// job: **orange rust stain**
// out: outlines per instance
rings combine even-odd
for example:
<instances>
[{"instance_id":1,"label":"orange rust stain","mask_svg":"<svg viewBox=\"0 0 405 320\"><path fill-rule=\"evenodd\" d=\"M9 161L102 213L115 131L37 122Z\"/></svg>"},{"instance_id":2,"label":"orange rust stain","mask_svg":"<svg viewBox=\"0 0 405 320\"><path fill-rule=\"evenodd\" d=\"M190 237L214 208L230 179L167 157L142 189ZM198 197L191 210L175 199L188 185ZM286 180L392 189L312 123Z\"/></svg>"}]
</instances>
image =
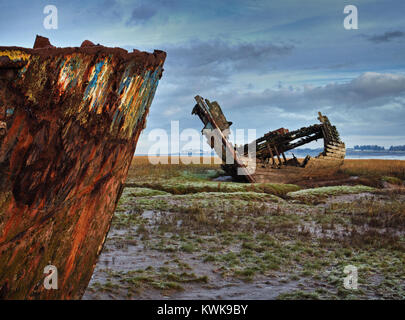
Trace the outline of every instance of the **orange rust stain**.
<instances>
[{"instance_id":1,"label":"orange rust stain","mask_svg":"<svg viewBox=\"0 0 405 320\"><path fill-rule=\"evenodd\" d=\"M14 198L12 200L7 211L12 212L11 216L8 220L3 231L3 233L1 237L0 238L0 243L4 242L6 240L9 233L12 228L13 227L18 226L24 213L24 210L19 209L15 206L16 204Z\"/></svg>"},{"instance_id":2,"label":"orange rust stain","mask_svg":"<svg viewBox=\"0 0 405 320\"><path fill-rule=\"evenodd\" d=\"M93 160L95 155L97 151L97 148L94 146L91 151L90 156L89 154L88 160L91 161Z\"/></svg>"},{"instance_id":3,"label":"orange rust stain","mask_svg":"<svg viewBox=\"0 0 405 320\"><path fill-rule=\"evenodd\" d=\"M81 214L73 232L74 236L72 240L72 245L71 249L66 265L66 269L65 269L63 285L65 285L74 267L75 260L77 255L77 252L86 236L89 223L90 219L94 213L94 209L95 203L90 204L85 210L82 210Z\"/></svg>"}]
</instances>

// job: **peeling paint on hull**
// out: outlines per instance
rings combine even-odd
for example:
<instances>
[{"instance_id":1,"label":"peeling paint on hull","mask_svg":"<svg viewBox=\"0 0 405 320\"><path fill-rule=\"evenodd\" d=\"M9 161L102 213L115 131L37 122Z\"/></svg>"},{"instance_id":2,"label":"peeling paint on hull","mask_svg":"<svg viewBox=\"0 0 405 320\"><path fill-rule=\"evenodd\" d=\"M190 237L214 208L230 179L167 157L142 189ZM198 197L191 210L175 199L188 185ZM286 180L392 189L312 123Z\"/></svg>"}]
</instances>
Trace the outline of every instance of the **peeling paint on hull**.
<instances>
[{"instance_id":1,"label":"peeling paint on hull","mask_svg":"<svg viewBox=\"0 0 405 320\"><path fill-rule=\"evenodd\" d=\"M91 277L98 255L101 250L133 156L138 138L144 126L151 103L162 72L166 53L157 50L152 54L141 52L126 53L123 49L94 46L89 48L52 48L32 49L0 47L0 104L2 121L7 124L7 134L0 139L0 297L8 299L77 299L81 297ZM54 264L58 269L58 290L46 290L43 285L45 265Z\"/></svg>"}]
</instances>

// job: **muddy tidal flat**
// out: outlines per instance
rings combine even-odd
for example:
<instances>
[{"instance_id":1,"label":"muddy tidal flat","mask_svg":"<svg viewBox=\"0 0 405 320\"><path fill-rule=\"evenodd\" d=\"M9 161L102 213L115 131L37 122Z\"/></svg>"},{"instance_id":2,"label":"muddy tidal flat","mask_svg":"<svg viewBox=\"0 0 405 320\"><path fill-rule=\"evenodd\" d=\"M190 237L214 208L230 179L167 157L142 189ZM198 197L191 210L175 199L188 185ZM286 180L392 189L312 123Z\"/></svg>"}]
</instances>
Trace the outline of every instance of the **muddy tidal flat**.
<instances>
[{"instance_id":1,"label":"muddy tidal flat","mask_svg":"<svg viewBox=\"0 0 405 320\"><path fill-rule=\"evenodd\" d=\"M405 161L373 160L346 160L338 176L324 181L312 181L295 184L250 184L228 181L218 164L165 165L151 165L146 157L135 157L106 242L89 285L83 299L405 299ZM346 289L344 268L349 265L355 266L358 271L358 289Z\"/></svg>"}]
</instances>

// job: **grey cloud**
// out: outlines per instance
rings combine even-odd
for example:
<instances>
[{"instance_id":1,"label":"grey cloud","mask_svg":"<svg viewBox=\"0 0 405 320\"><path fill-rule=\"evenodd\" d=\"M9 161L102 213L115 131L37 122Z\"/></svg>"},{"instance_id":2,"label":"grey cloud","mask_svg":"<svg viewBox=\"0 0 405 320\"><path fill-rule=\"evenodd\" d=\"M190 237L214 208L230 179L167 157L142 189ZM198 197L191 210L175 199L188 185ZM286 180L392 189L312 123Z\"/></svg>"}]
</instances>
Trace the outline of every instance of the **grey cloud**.
<instances>
[{"instance_id":1,"label":"grey cloud","mask_svg":"<svg viewBox=\"0 0 405 320\"><path fill-rule=\"evenodd\" d=\"M233 68L240 68L245 69L262 65L266 66L271 62L271 58L288 54L293 50L294 46L285 44L276 44L269 42L240 43L234 44L220 40L208 41L210 42L193 41L184 45L166 48L175 58L177 63L186 67L197 67L213 65L228 65Z\"/></svg>"},{"instance_id":2,"label":"grey cloud","mask_svg":"<svg viewBox=\"0 0 405 320\"><path fill-rule=\"evenodd\" d=\"M236 123L246 123L252 127L271 129L281 124L296 128L306 124L311 119L315 119L317 110L326 113L341 130L343 134L372 134L385 135L392 132L403 133L405 124L405 75L365 73L347 83L334 83L320 87L307 87L301 90L284 88L277 90L268 89L261 92L254 92L239 94L229 92L217 97L230 108L225 112L234 114L232 120Z\"/></svg>"},{"instance_id":3,"label":"grey cloud","mask_svg":"<svg viewBox=\"0 0 405 320\"><path fill-rule=\"evenodd\" d=\"M229 84L233 76L243 73L258 74L269 71L283 56L287 55L293 50L292 46L261 42L232 44L219 40L207 42L195 41L190 43L174 46L161 46L168 54L165 64L165 73L162 82L164 88L165 83L170 84L170 89L167 94L178 96L183 96L189 92L193 94L218 90Z\"/></svg>"},{"instance_id":4,"label":"grey cloud","mask_svg":"<svg viewBox=\"0 0 405 320\"><path fill-rule=\"evenodd\" d=\"M167 20L169 16L177 12L179 7L183 4L181 0L156 0L152 1L144 0L138 0L137 3L138 3L132 10L131 16L126 22L127 25L135 25L147 23L149 21L158 14L160 14L160 23Z\"/></svg>"},{"instance_id":5,"label":"grey cloud","mask_svg":"<svg viewBox=\"0 0 405 320\"><path fill-rule=\"evenodd\" d=\"M156 15L158 11L156 7L157 6L151 6L145 3L142 3L136 7L132 10L132 12L131 16L127 22L127 25L131 25L142 24L146 22Z\"/></svg>"},{"instance_id":6,"label":"grey cloud","mask_svg":"<svg viewBox=\"0 0 405 320\"><path fill-rule=\"evenodd\" d=\"M91 22L92 25L98 25L100 24L105 25L105 21L113 21L115 22L123 20L121 4L116 0L105 0L97 3L92 2L88 2L88 6L81 5L74 8L74 12L68 16L72 17L71 18L73 23L78 25L84 22L92 21Z\"/></svg>"},{"instance_id":7,"label":"grey cloud","mask_svg":"<svg viewBox=\"0 0 405 320\"><path fill-rule=\"evenodd\" d=\"M234 128L256 128L259 135L282 126L294 129L316 122L317 111L321 111L329 116L332 122L337 125L342 134L375 135L385 135L391 132L402 132L405 125L405 75L374 73L365 73L346 83L334 83L324 86L307 86L303 88L295 88L288 86L282 86L278 89L267 89L260 92L247 90L243 92L208 86L200 90L195 86L176 88L167 87L162 83L155 105L155 109L151 110L157 125L162 126L170 123L163 111L174 112L170 117L174 120L179 119L184 126L200 128L200 123L190 115L191 109L194 104L193 96L198 93L211 100L217 100L220 104L229 120L234 121Z\"/></svg>"},{"instance_id":8,"label":"grey cloud","mask_svg":"<svg viewBox=\"0 0 405 320\"><path fill-rule=\"evenodd\" d=\"M353 80L348 84L343 87L347 88L351 92L363 100L368 100L376 98L389 96L393 96L401 94L405 92L405 76L401 75L387 73L383 74L381 73L367 72L358 77Z\"/></svg>"},{"instance_id":9,"label":"grey cloud","mask_svg":"<svg viewBox=\"0 0 405 320\"><path fill-rule=\"evenodd\" d=\"M282 88L278 90L267 89L259 93L255 92L247 93L240 96L232 94L228 98L233 100L238 106L273 106L278 107L287 111L302 111L317 107L326 108L331 106L342 108L356 108L361 107L364 109L378 107L393 101L394 97L402 97L405 93L405 75L387 74L368 72L361 75L347 83L332 83L325 86L311 87L313 86L307 86L303 88Z\"/></svg>"},{"instance_id":10,"label":"grey cloud","mask_svg":"<svg viewBox=\"0 0 405 320\"><path fill-rule=\"evenodd\" d=\"M160 84L157 96L165 100L166 104L171 105L175 109L185 100L189 99L193 104L193 97L197 94L214 94L220 91L229 83L232 77L241 73L260 74L269 70L273 64L292 51L294 47L289 45L266 42L240 43L231 44L221 40L215 40L211 41L193 41L178 45L163 45L159 47L168 53L165 65L164 75ZM129 45L124 47L130 51L133 47Z\"/></svg>"},{"instance_id":11,"label":"grey cloud","mask_svg":"<svg viewBox=\"0 0 405 320\"><path fill-rule=\"evenodd\" d=\"M400 38L405 36L405 33L401 31L389 31L391 32L386 32L382 34L378 35L368 36L366 36L367 40L376 43L388 42L396 38Z\"/></svg>"}]
</instances>

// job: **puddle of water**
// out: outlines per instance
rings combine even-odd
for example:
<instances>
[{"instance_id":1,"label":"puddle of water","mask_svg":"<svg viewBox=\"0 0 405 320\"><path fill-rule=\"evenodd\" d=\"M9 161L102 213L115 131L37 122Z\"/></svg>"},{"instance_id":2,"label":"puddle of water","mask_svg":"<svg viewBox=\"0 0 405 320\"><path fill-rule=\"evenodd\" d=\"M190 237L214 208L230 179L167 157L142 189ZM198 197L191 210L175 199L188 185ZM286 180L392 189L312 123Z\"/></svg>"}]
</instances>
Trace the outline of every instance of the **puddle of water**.
<instances>
[{"instance_id":1,"label":"puddle of water","mask_svg":"<svg viewBox=\"0 0 405 320\"><path fill-rule=\"evenodd\" d=\"M233 177L231 176L220 176L212 180L215 181L227 182L231 182L233 181Z\"/></svg>"},{"instance_id":2,"label":"puddle of water","mask_svg":"<svg viewBox=\"0 0 405 320\"><path fill-rule=\"evenodd\" d=\"M175 258L190 266L192 272L200 276L208 276L209 280L208 284L204 283L183 283L184 290L169 293L153 289L147 288L137 295L131 298L136 299L274 299L281 293L289 291L297 287L299 281L279 282L279 277L275 276L271 279L263 277L248 283L243 281L222 277L218 272L217 267L209 263L204 263L193 254L189 254L182 252L176 252ZM106 283L113 280L106 270L116 273L144 269L151 266L156 270L162 267L174 267L175 263L166 263L173 260L173 253L157 251L145 247L140 235L137 235L136 227L122 229L111 228L104 247L88 287L83 297L84 300L95 299L127 299L127 291L118 289L118 292L111 293L106 291L90 290L97 283ZM160 213L152 211L145 211L141 216L149 220L153 229L153 222ZM182 221L178 220L178 226L181 226ZM132 241L126 238L133 238Z\"/></svg>"},{"instance_id":3,"label":"puddle of water","mask_svg":"<svg viewBox=\"0 0 405 320\"><path fill-rule=\"evenodd\" d=\"M155 214L155 212L150 210L145 210L141 215L143 218L148 219L152 219Z\"/></svg>"}]
</instances>

